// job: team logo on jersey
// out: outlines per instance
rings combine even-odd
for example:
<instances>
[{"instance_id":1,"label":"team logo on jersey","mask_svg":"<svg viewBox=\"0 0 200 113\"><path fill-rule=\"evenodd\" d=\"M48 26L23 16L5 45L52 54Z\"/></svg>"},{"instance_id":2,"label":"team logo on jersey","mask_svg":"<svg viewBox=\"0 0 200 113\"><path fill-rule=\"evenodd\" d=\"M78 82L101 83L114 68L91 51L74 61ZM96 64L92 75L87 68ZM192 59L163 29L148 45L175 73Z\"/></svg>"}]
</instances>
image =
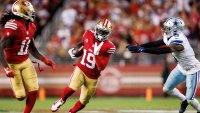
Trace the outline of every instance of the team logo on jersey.
<instances>
[{"instance_id":1,"label":"team logo on jersey","mask_svg":"<svg viewBox=\"0 0 200 113\"><path fill-rule=\"evenodd\" d=\"M85 42L88 43L88 39L85 39Z\"/></svg>"}]
</instances>

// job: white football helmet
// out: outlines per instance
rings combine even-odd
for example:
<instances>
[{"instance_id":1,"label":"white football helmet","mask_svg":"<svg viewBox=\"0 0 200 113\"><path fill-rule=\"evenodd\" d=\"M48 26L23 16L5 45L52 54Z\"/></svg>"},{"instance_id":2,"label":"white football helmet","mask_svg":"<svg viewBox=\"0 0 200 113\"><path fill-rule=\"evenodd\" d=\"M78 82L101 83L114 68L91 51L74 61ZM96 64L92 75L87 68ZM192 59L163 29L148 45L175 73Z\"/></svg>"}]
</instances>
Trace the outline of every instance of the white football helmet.
<instances>
[{"instance_id":1,"label":"white football helmet","mask_svg":"<svg viewBox=\"0 0 200 113\"><path fill-rule=\"evenodd\" d=\"M106 40L111 33L112 29L112 27L111 22L107 19L102 19L98 21L95 27L95 35L94 35L97 40L102 41Z\"/></svg>"},{"instance_id":2,"label":"white football helmet","mask_svg":"<svg viewBox=\"0 0 200 113\"><path fill-rule=\"evenodd\" d=\"M164 22L163 26L163 30L166 35L171 35L175 33L176 32L183 31L184 25L185 25L183 20L181 18L177 17L171 17L169 18Z\"/></svg>"}]
</instances>

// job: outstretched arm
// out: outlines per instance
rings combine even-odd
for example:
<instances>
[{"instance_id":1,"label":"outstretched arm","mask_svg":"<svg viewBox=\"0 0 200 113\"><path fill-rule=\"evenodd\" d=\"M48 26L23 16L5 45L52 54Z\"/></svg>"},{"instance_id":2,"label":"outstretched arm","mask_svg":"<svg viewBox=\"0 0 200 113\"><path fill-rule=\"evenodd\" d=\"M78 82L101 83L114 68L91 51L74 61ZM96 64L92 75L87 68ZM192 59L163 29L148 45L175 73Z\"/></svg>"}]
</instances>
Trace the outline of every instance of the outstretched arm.
<instances>
[{"instance_id":1,"label":"outstretched arm","mask_svg":"<svg viewBox=\"0 0 200 113\"><path fill-rule=\"evenodd\" d=\"M183 45L179 44L172 43L168 46L164 47L155 47L149 48L139 47L137 51L130 51L133 53L141 53L139 52L154 54L164 54L174 52L180 51L184 50L184 49Z\"/></svg>"},{"instance_id":2,"label":"outstretched arm","mask_svg":"<svg viewBox=\"0 0 200 113\"><path fill-rule=\"evenodd\" d=\"M32 39L29 46L29 51L32 55L34 57L37 59L38 59L45 63L45 64L51 66L54 70L55 68L55 63L49 59L42 55L40 53L36 47L34 43L33 39Z\"/></svg>"},{"instance_id":3,"label":"outstretched arm","mask_svg":"<svg viewBox=\"0 0 200 113\"><path fill-rule=\"evenodd\" d=\"M159 47L165 45L164 41L162 40L164 39L161 39L156 41L143 44L139 45L142 47L148 48L153 47Z\"/></svg>"}]
</instances>

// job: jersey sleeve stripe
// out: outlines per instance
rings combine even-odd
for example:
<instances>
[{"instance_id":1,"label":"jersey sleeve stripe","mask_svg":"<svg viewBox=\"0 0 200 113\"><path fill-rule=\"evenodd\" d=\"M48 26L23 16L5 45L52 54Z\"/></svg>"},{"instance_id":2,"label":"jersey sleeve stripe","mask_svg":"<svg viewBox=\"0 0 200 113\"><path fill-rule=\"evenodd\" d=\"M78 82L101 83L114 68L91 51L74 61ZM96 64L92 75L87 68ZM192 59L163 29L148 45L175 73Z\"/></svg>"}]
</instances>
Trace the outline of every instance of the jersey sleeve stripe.
<instances>
[{"instance_id":1,"label":"jersey sleeve stripe","mask_svg":"<svg viewBox=\"0 0 200 113\"><path fill-rule=\"evenodd\" d=\"M5 26L5 28L9 28L15 30L17 29L9 26Z\"/></svg>"},{"instance_id":2,"label":"jersey sleeve stripe","mask_svg":"<svg viewBox=\"0 0 200 113\"><path fill-rule=\"evenodd\" d=\"M18 29L16 27L8 25L7 25L3 28L9 28L14 30Z\"/></svg>"},{"instance_id":3,"label":"jersey sleeve stripe","mask_svg":"<svg viewBox=\"0 0 200 113\"><path fill-rule=\"evenodd\" d=\"M110 48L109 50L117 50L115 48L113 49Z\"/></svg>"},{"instance_id":4,"label":"jersey sleeve stripe","mask_svg":"<svg viewBox=\"0 0 200 113\"><path fill-rule=\"evenodd\" d=\"M12 22L8 22L5 24L10 24L18 26L17 25L17 24Z\"/></svg>"},{"instance_id":5,"label":"jersey sleeve stripe","mask_svg":"<svg viewBox=\"0 0 200 113\"><path fill-rule=\"evenodd\" d=\"M112 54L115 52L106 52Z\"/></svg>"},{"instance_id":6,"label":"jersey sleeve stripe","mask_svg":"<svg viewBox=\"0 0 200 113\"><path fill-rule=\"evenodd\" d=\"M112 54L116 51L114 50L108 50L107 53L110 53Z\"/></svg>"},{"instance_id":7,"label":"jersey sleeve stripe","mask_svg":"<svg viewBox=\"0 0 200 113\"><path fill-rule=\"evenodd\" d=\"M13 26L11 27L17 28L17 26L10 24L5 24L5 26Z\"/></svg>"},{"instance_id":8,"label":"jersey sleeve stripe","mask_svg":"<svg viewBox=\"0 0 200 113\"><path fill-rule=\"evenodd\" d=\"M172 41L171 42L171 43L178 44L182 44L184 42L181 40L174 40Z\"/></svg>"},{"instance_id":9,"label":"jersey sleeve stripe","mask_svg":"<svg viewBox=\"0 0 200 113\"><path fill-rule=\"evenodd\" d=\"M17 25L14 23L8 22L6 23L4 28L9 28L15 30L17 29Z\"/></svg>"},{"instance_id":10,"label":"jersey sleeve stripe","mask_svg":"<svg viewBox=\"0 0 200 113\"><path fill-rule=\"evenodd\" d=\"M111 52L116 50L109 50L107 51L111 51Z\"/></svg>"}]
</instances>

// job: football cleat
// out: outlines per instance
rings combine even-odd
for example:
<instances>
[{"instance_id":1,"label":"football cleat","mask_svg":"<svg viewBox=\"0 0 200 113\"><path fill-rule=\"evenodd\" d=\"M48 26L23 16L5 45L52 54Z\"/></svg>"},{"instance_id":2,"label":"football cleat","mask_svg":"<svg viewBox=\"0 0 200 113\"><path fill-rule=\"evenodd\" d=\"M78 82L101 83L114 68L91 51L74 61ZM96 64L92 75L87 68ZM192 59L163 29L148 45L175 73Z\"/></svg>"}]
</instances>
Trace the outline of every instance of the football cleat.
<instances>
[{"instance_id":1,"label":"football cleat","mask_svg":"<svg viewBox=\"0 0 200 113\"><path fill-rule=\"evenodd\" d=\"M184 100L181 104L181 108L179 109L179 113L184 113L188 105L188 104L187 100Z\"/></svg>"},{"instance_id":2,"label":"football cleat","mask_svg":"<svg viewBox=\"0 0 200 113\"><path fill-rule=\"evenodd\" d=\"M63 98L58 99L56 102L54 102L51 108L52 113L53 112L56 112L59 108L60 107L66 102L61 99Z\"/></svg>"}]
</instances>

